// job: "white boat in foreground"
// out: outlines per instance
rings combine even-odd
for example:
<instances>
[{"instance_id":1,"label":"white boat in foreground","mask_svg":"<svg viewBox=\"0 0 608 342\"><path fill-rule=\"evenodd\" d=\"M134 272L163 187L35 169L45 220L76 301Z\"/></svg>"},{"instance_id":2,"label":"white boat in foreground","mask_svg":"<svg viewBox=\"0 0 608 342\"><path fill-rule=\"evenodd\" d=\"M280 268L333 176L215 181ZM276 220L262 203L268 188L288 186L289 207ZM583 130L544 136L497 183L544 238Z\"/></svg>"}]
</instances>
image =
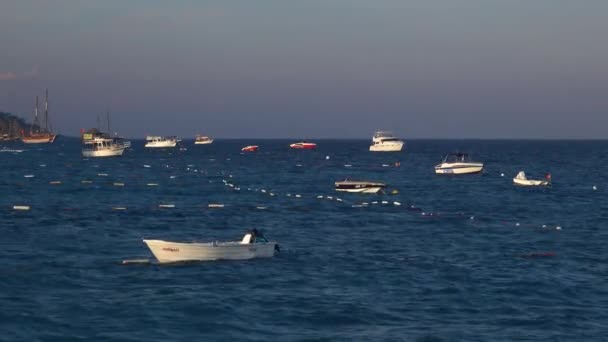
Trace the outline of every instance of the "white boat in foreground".
<instances>
[{"instance_id":1,"label":"white boat in foreground","mask_svg":"<svg viewBox=\"0 0 608 342\"><path fill-rule=\"evenodd\" d=\"M379 131L374 134L372 140L372 144L369 148L369 151L378 152L397 152L402 150L404 143L403 141L395 137L391 132L383 131Z\"/></svg>"},{"instance_id":2,"label":"white boat in foreground","mask_svg":"<svg viewBox=\"0 0 608 342\"><path fill-rule=\"evenodd\" d=\"M212 242L200 243L194 242L190 243L174 242L159 240L143 240L160 264L161 263L169 263L191 261L233 260L240 260L267 257L272 257L279 248L277 243L272 241L268 241L263 235L255 229L251 231L247 232L241 241L227 242Z\"/></svg>"},{"instance_id":3,"label":"white boat in foreground","mask_svg":"<svg viewBox=\"0 0 608 342\"><path fill-rule=\"evenodd\" d=\"M546 174L545 179L539 180L532 180L527 178L525 173L524 171L520 171L514 179L513 177L513 181L515 185L524 186L547 186L551 184L551 174Z\"/></svg>"},{"instance_id":4,"label":"white boat in foreground","mask_svg":"<svg viewBox=\"0 0 608 342\"><path fill-rule=\"evenodd\" d=\"M145 147L148 148L168 148L175 147L178 141L177 137L173 136L169 137L153 136L147 136L146 138L146 142Z\"/></svg>"},{"instance_id":5,"label":"white boat in foreground","mask_svg":"<svg viewBox=\"0 0 608 342\"><path fill-rule=\"evenodd\" d=\"M377 182L361 181L346 180L342 181L335 182L335 190L340 192L363 193L378 193L386 187L386 184Z\"/></svg>"},{"instance_id":6,"label":"white boat in foreground","mask_svg":"<svg viewBox=\"0 0 608 342\"><path fill-rule=\"evenodd\" d=\"M472 174L481 172L483 169L484 163L475 162L471 161L469 155L465 153L453 153L446 156L441 164L435 166L435 174Z\"/></svg>"},{"instance_id":7,"label":"white boat in foreground","mask_svg":"<svg viewBox=\"0 0 608 342\"><path fill-rule=\"evenodd\" d=\"M104 134L92 134L88 133L83 135L82 157L100 157L121 156L126 148L130 147L130 142L116 137L110 137Z\"/></svg>"}]
</instances>

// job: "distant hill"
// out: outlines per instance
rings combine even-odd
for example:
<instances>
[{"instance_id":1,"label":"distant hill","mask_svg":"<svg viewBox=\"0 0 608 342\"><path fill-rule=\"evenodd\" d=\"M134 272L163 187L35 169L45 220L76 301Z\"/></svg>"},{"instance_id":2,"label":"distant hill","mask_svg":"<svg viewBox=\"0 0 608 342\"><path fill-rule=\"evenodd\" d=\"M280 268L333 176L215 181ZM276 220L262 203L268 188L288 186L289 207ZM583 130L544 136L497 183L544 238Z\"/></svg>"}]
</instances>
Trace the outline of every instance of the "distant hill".
<instances>
[{"instance_id":1,"label":"distant hill","mask_svg":"<svg viewBox=\"0 0 608 342\"><path fill-rule=\"evenodd\" d=\"M27 123L25 120L10 113L0 112L0 140L9 140L16 139L22 136L24 134L21 132L30 132L31 124Z\"/></svg>"}]
</instances>

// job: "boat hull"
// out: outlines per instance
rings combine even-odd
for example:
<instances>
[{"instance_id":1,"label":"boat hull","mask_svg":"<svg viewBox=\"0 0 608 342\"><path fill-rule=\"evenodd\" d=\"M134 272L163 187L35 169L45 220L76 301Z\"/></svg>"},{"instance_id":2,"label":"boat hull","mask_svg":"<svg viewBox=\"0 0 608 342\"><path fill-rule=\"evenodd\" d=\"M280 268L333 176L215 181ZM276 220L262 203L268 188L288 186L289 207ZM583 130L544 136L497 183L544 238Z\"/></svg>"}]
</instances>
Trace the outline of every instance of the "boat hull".
<instances>
[{"instance_id":1,"label":"boat hull","mask_svg":"<svg viewBox=\"0 0 608 342\"><path fill-rule=\"evenodd\" d=\"M104 157L121 156L126 148L122 147L121 148L117 148L98 150L83 150L82 152L82 156L85 157Z\"/></svg>"},{"instance_id":2,"label":"boat hull","mask_svg":"<svg viewBox=\"0 0 608 342\"><path fill-rule=\"evenodd\" d=\"M145 147L148 148L171 148L176 146L177 142L175 141L155 141L153 142L149 142L145 144Z\"/></svg>"},{"instance_id":3,"label":"boat hull","mask_svg":"<svg viewBox=\"0 0 608 342\"><path fill-rule=\"evenodd\" d=\"M276 242L245 244L237 242L213 243L182 243L159 240L143 240L159 263L170 263L192 261L234 260L244 260L248 259L270 257L274 256L277 244Z\"/></svg>"},{"instance_id":4,"label":"boat hull","mask_svg":"<svg viewBox=\"0 0 608 342\"><path fill-rule=\"evenodd\" d=\"M374 194L380 192L382 189L382 187L366 187L368 188L350 189L336 188L336 191L341 192L360 193L365 193Z\"/></svg>"},{"instance_id":5,"label":"boat hull","mask_svg":"<svg viewBox=\"0 0 608 342\"><path fill-rule=\"evenodd\" d=\"M404 144L403 142L400 142L396 143L382 143L370 145L369 150L369 151L376 152L398 152L402 150Z\"/></svg>"},{"instance_id":6,"label":"boat hull","mask_svg":"<svg viewBox=\"0 0 608 342\"><path fill-rule=\"evenodd\" d=\"M514 178L513 181L514 184L520 186L547 186L551 183L547 180L536 180L522 179Z\"/></svg>"},{"instance_id":7,"label":"boat hull","mask_svg":"<svg viewBox=\"0 0 608 342\"><path fill-rule=\"evenodd\" d=\"M312 143L293 143L295 144L290 144L290 148L295 149L314 149L316 148L316 144Z\"/></svg>"},{"instance_id":8,"label":"boat hull","mask_svg":"<svg viewBox=\"0 0 608 342\"><path fill-rule=\"evenodd\" d=\"M211 140L199 141L195 141L194 143L195 145L199 145L212 144L214 140L212 138Z\"/></svg>"},{"instance_id":9,"label":"boat hull","mask_svg":"<svg viewBox=\"0 0 608 342\"><path fill-rule=\"evenodd\" d=\"M435 167L435 174L453 174L457 175L462 174L474 174L479 173L483 171L483 164L479 163L469 163L465 164L440 164Z\"/></svg>"},{"instance_id":10,"label":"boat hull","mask_svg":"<svg viewBox=\"0 0 608 342\"><path fill-rule=\"evenodd\" d=\"M53 143L56 137L56 135L44 135L42 136L22 137L21 139L23 143L28 144L36 144Z\"/></svg>"}]
</instances>

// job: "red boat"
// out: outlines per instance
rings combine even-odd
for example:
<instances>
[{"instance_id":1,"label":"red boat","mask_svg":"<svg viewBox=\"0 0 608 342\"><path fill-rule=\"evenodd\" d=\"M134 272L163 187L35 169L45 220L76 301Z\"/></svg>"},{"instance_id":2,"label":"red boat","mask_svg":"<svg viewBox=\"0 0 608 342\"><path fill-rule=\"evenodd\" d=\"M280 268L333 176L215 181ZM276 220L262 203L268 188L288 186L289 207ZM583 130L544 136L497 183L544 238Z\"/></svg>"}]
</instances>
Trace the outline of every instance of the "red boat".
<instances>
[{"instance_id":1,"label":"red boat","mask_svg":"<svg viewBox=\"0 0 608 342\"><path fill-rule=\"evenodd\" d=\"M297 142L299 143L294 143L290 145L290 148L295 149L315 149L317 145L315 143L305 142Z\"/></svg>"},{"instance_id":2,"label":"red boat","mask_svg":"<svg viewBox=\"0 0 608 342\"><path fill-rule=\"evenodd\" d=\"M254 152L258 150L259 146L255 145L250 145L242 148L241 151L246 152Z\"/></svg>"}]
</instances>

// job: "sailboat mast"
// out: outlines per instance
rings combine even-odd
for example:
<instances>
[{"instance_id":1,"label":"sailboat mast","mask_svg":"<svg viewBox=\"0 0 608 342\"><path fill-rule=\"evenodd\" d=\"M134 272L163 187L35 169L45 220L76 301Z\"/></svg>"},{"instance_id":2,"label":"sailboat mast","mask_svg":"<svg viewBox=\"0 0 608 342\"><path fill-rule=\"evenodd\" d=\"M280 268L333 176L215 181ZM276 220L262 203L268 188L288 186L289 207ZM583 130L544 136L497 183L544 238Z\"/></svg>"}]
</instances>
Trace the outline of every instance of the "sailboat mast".
<instances>
[{"instance_id":1,"label":"sailboat mast","mask_svg":"<svg viewBox=\"0 0 608 342\"><path fill-rule=\"evenodd\" d=\"M45 129L48 133L48 89L46 89L45 96Z\"/></svg>"},{"instance_id":2,"label":"sailboat mast","mask_svg":"<svg viewBox=\"0 0 608 342\"><path fill-rule=\"evenodd\" d=\"M107 111L107 123L108 133L111 134L110 125L110 120L109 111Z\"/></svg>"},{"instance_id":3,"label":"sailboat mast","mask_svg":"<svg viewBox=\"0 0 608 342\"><path fill-rule=\"evenodd\" d=\"M31 127L30 132L33 132L34 128L34 126L38 124L38 111L39 105L38 96L36 96L35 107L35 113L34 122L33 122Z\"/></svg>"}]
</instances>

